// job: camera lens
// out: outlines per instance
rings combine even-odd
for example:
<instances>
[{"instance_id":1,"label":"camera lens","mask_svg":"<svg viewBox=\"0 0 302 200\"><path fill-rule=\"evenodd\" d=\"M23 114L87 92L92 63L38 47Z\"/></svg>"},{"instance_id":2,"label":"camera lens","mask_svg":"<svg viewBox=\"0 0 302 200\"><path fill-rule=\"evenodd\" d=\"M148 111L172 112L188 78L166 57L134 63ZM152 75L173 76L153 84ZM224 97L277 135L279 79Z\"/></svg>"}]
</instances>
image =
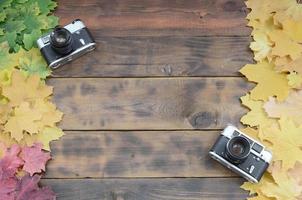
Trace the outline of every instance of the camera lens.
<instances>
[{"instance_id":1,"label":"camera lens","mask_svg":"<svg viewBox=\"0 0 302 200\"><path fill-rule=\"evenodd\" d=\"M50 43L52 48L58 53L64 55L68 54L73 50L72 45L72 36L70 32L66 29L61 27L56 27L52 33L50 35Z\"/></svg>"},{"instance_id":2,"label":"camera lens","mask_svg":"<svg viewBox=\"0 0 302 200\"><path fill-rule=\"evenodd\" d=\"M248 156L250 152L250 148L251 148L249 141L245 138L240 136L236 136L229 140L226 146L226 154L230 161L234 163L242 163Z\"/></svg>"}]
</instances>

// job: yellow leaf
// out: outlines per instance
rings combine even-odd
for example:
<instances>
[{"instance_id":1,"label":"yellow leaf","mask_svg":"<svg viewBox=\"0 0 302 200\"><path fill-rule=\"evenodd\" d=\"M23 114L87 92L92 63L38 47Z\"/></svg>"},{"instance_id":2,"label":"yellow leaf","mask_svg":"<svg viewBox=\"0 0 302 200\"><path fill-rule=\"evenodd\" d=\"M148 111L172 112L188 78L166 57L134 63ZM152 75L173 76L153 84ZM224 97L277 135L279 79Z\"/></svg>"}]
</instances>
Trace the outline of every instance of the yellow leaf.
<instances>
[{"instance_id":1,"label":"yellow leaf","mask_svg":"<svg viewBox=\"0 0 302 200\"><path fill-rule=\"evenodd\" d=\"M278 200L297 200L297 197L299 197L302 191L302 186L299 186L297 182L293 179L288 176L287 173L278 171L280 172L274 174L274 179L277 183L266 182L261 188L261 192L265 195L269 197L273 197L277 199Z\"/></svg>"},{"instance_id":2,"label":"yellow leaf","mask_svg":"<svg viewBox=\"0 0 302 200\"><path fill-rule=\"evenodd\" d=\"M272 49L272 55L277 56L283 57L286 56L290 56L290 58L294 60L300 57L302 53L302 46L296 42L291 39L284 31L280 30L275 30L267 34L269 35L270 40L274 42L274 45Z\"/></svg>"},{"instance_id":3,"label":"yellow leaf","mask_svg":"<svg viewBox=\"0 0 302 200\"><path fill-rule=\"evenodd\" d=\"M14 115L9 117L7 122L4 126L4 131L7 132L11 133L11 137L19 141L23 138L23 132L25 131L32 134L37 133L38 133L38 125L34 122L41 119L42 117L41 113L31 108L29 103L28 102L24 102L20 104L20 106L15 108L14 111Z\"/></svg>"},{"instance_id":4,"label":"yellow leaf","mask_svg":"<svg viewBox=\"0 0 302 200\"><path fill-rule=\"evenodd\" d=\"M300 56L300 57L287 63L282 66L282 71L296 72L300 74L302 74L302 56Z\"/></svg>"},{"instance_id":5,"label":"yellow leaf","mask_svg":"<svg viewBox=\"0 0 302 200\"><path fill-rule=\"evenodd\" d=\"M283 102L276 102L275 98L270 98L269 101L264 104L264 108L266 112L270 117L275 118L279 118L283 117L292 119L295 122L300 125L302 125L302 98L302 90L298 91L295 91L291 92L287 99Z\"/></svg>"},{"instance_id":6,"label":"yellow leaf","mask_svg":"<svg viewBox=\"0 0 302 200\"><path fill-rule=\"evenodd\" d=\"M302 41L302 21L296 21L289 19L288 19L283 22L282 21L283 30L291 39L297 42L301 43ZM302 10L301 11L302 13Z\"/></svg>"},{"instance_id":7,"label":"yellow leaf","mask_svg":"<svg viewBox=\"0 0 302 200\"><path fill-rule=\"evenodd\" d=\"M10 134L8 133L1 132L0 135L0 143L2 143L6 145L7 147L11 147L12 145L17 143L17 141L11 138Z\"/></svg>"},{"instance_id":8,"label":"yellow leaf","mask_svg":"<svg viewBox=\"0 0 302 200\"><path fill-rule=\"evenodd\" d=\"M50 151L50 148L49 143L54 140L57 140L64 135L64 133L60 128L54 127L45 127L40 133L32 135L26 134L21 142L23 145L27 145L30 146L37 142L42 143L43 145L43 149L49 151Z\"/></svg>"},{"instance_id":9,"label":"yellow leaf","mask_svg":"<svg viewBox=\"0 0 302 200\"><path fill-rule=\"evenodd\" d=\"M256 31L253 36L253 37L255 41L253 42L251 42L250 47L254 52L254 58L256 61L260 61L264 59L270 54L272 47L273 43L269 41L269 40L266 34L260 31Z\"/></svg>"},{"instance_id":10,"label":"yellow leaf","mask_svg":"<svg viewBox=\"0 0 302 200\"><path fill-rule=\"evenodd\" d=\"M251 34L253 37L257 32L261 31L261 32L266 34L272 31L273 30L280 28L274 24L274 22L273 17L269 17L265 22L261 22L258 20L251 20L248 22L248 26L253 27L253 30Z\"/></svg>"},{"instance_id":11,"label":"yellow leaf","mask_svg":"<svg viewBox=\"0 0 302 200\"><path fill-rule=\"evenodd\" d=\"M42 143L43 145L43 149L50 151L50 148L49 143L54 140L58 140L60 138L64 135L64 131L63 133L62 129L54 127L46 127L41 133L37 134L37 141Z\"/></svg>"},{"instance_id":12,"label":"yellow leaf","mask_svg":"<svg viewBox=\"0 0 302 200\"><path fill-rule=\"evenodd\" d=\"M12 75L11 82L11 84L3 87L3 95L9 99L9 103L13 106L16 106L25 101L30 101L41 98L43 99L49 97L52 93L52 87L48 86L46 86L44 82L39 79L41 78L37 75L34 75L27 77L20 72L18 71L14 71Z\"/></svg>"},{"instance_id":13,"label":"yellow leaf","mask_svg":"<svg viewBox=\"0 0 302 200\"><path fill-rule=\"evenodd\" d=\"M293 168L297 161L298 161L302 162L302 148L301 150L302 145L301 134L302 130L302 126L298 127L294 124L294 122L288 119L282 118L279 121L279 128L273 127L270 129L266 129L264 135L265 139L269 141L273 144L272 148L273 152L273 160L276 161L282 161L282 170L286 171L287 170Z\"/></svg>"},{"instance_id":14,"label":"yellow leaf","mask_svg":"<svg viewBox=\"0 0 302 200\"><path fill-rule=\"evenodd\" d=\"M276 12L275 16L274 14L275 23L281 23L284 21L289 20L287 19L292 19L296 21L301 21L302 19L302 8L301 4L297 3L297 0L284 0L280 1L278 0L278 5L279 3L280 2L285 3L284 6L284 7L281 12Z\"/></svg>"},{"instance_id":15,"label":"yellow leaf","mask_svg":"<svg viewBox=\"0 0 302 200\"><path fill-rule=\"evenodd\" d=\"M240 119L243 124L252 126L252 127L261 125L262 126L270 126L276 121L272 119L269 119L263 108L264 102L260 101L253 100L251 99L249 94L246 95L242 97L241 98L242 104L250 109L250 111Z\"/></svg>"},{"instance_id":16,"label":"yellow leaf","mask_svg":"<svg viewBox=\"0 0 302 200\"><path fill-rule=\"evenodd\" d=\"M255 184L255 183L248 182L244 182L241 186L240 188L244 189L245 190L249 191L249 194L252 195L258 193L260 193L262 187L267 183L274 183L274 181L272 177L269 173L266 172L261 179L259 183Z\"/></svg>"},{"instance_id":17,"label":"yellow leaf","mask_svg":"<svg viewBox=\"0 0 302 200\"><path fill-rule=\"evenodd\" d=\"M291 86L293 88L298 89L302 89L302 76L299 74L295 72L292 72L288 75L287 76L289 86Z\"/></svg>"},{"instance_id":18,"label":"yellow leaf","mask_svg":"<svg viewBox=\"0 0 302 200\"><path fill-rule=\"evenodd\" d=\"M63 113L58 110L56 110L56 106L52 103L41 99L37 99L34 103L33 109L37 110L42 114L42 118L37 123L39 124L39 128L42 129L46 126L50 127L54 127L56 123L57 123L62 120Z\"/></svg>"},{"instance_id":19,"label":"yellow leaf","mask_svg":"<svg viewBox=\"0 0 302 200\"><path fill-rule=\"evenodd\" d=\"M258 83L255 88L252 89L250 93L251 93L251 98L254 100L266 100L271 96L276 96L279 101L280 101L284 100L287 96L289 92L290 88L287 83L286 74L279 73L274 70L274 65L265 61L255 64L248 64L241 69L240 72L247 77L250 81Z\"/></svg>"}]
</instances>

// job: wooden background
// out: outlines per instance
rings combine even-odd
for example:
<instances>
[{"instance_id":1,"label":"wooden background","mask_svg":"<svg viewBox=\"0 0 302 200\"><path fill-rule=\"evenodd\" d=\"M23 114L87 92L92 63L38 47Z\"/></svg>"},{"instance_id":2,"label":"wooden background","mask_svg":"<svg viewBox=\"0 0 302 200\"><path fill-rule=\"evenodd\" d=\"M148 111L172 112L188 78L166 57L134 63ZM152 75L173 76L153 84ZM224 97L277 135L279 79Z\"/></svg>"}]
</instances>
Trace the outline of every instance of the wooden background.
<instances>
[{"instance_id":1,"label":"wooden background","mask_svg":"<svg viewBox=\"0 0 302 200\"><path fill-rule=\"evenodd\" d=\"M82 19L90 29L97 43L97 50L53 72L53 76L47 83L54 86L54 101L65 114L61 127L65 130L66 134L61 140L52 143L52 154L54 159L49 163L43 184L52 186L60 200L191 200L207 199L214 200L220 199L243 200L248 194L238 187L244 180L230 172L208 157L207 153L223 127L229 122L239 126L239 119L247 110L240 105L239 97L252 87L237 72L244 64L252 62L252 55L248 48L250 29L246 27L245 17L247 12L243 0L67 0L59 0L56 15L60 17L60 23L64 25L76 18Z\"/></svg>"}]
</instances>

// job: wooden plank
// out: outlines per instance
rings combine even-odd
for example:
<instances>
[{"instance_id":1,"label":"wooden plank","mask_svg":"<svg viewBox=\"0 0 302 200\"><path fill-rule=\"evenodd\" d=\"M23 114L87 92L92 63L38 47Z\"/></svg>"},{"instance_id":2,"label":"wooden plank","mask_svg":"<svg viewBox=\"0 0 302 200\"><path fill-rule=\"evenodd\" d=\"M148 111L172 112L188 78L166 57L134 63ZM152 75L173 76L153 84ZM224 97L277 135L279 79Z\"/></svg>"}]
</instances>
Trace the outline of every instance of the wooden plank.
<instances>
[{"instance_id":1,"label":"wooden plank","mask_svg":"<svg viewBox=\"0 0 302 200\"><path fill-rule=\"evenodd\" d=\"M251 53L248 48L250 41L250 37L217 37L213 36L209 37L187 36L145 36L111 37L103 36L99 33L95 33L95 38L98 45L95 51L78 59L71 63L58 69L53 72L53 77L141 77L164 76L240 76L238 70L247 63L253 62Z\"/></svg>"},{"instance_id":2,"label":"wooden plank","mask_svg":"<svg viewBox=\"0 0 302 200\"><path fill-rule=\"evenodd\" d=\"M157 35L249 35L250 29L247 28L245 18L247 12L243 0L179 0L125 0L121 1L101 0L93 0L77 1L76 3L72 0L58 0L59 5L55 14L60 16L61 24L65 24L69 23L76 18L80 18L86 23L88 27L94 31L99 31L104 35Z\"/></svg>"},{"instance_id":3,"label":"wooden plank","mask_svg":"<svg viewBox=\"0 0 302 200\"><path fill-rule=\"evenodd\" d=\"M60 140L53 143L52 148L53 160L48 163L46 177L51 178L71 178L96 177L100 178L107 177L196 177L224 177L237 176L209 157L208 152L220 133L216 131L139 131L131 132L125 131L119 132L103 131L93 132L82 131L74 132L67 131L65 136Z\"/></svg>"},{"instance_id":4,"label":"wooden plank","mask_svg":"<svg viewBox=\"0 0 302 200\"><path fill-rule=\"evenodd\" d=\"M171 130L194 129L219 129L224 127L228 123L239 124L239 119L247 111L240 106L239 97L243 96L250 87L242 78L132 78L109 78L105 79L91 78L79 78L75 79L61 78L53 78L48 81L49 84L54 86L54 101L58 107L65 113L61 126L63 129L72 130Z\"/></svg>"},{"instance_id":5,"label":"wooden plank","mask_svg":"<svg viewBox=\"0 0 302 200\"><path fill-rule=\"evenodd\" d=\"M43 185L50 185L54 190L58 196L58 200L128 200L199 200L203 199L210 200L240 200L244 199L249 195L238 187L242 184L242 179L233 178L197 179L193 179L189 178L185 179L176 179L107 179L80 179L72 180L68 179L60 180L54 179L42 180Z\"/></svg>"}]
</instances>

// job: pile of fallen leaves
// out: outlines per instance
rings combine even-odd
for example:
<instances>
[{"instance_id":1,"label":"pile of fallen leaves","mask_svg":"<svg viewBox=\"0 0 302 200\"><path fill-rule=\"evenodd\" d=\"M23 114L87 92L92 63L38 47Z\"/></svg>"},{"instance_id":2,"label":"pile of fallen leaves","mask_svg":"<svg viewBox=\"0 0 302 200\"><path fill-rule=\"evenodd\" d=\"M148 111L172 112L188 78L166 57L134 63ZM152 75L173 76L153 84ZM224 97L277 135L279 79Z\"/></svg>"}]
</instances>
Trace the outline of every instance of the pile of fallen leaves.
<instances>
[{"instance_id":1,"label":"pile of fallen leaves","mask_svg":"<svg viewBox=\"0 0 302 200\"><path fill-rule=\"evenodd\" d=\"M249 21L248 25L253 28L252 35L254 40L250 46L254 53L254 58L257 64L249 64L243 67L240 71L250 81L256 83L256 86L246 95L241 98L242 104L250 109L249 113L242 117L241 122L249 127L244 130L255 138L263 142L273 153L273 161L268 171L261 180L259 184L252 184L247 182L242 185L242 189L249 190L253 200L295 200L302 199L302 87L302 5L295 0L248 0L246 4L250 11L247 17Z\"/></svg>"},{"instance_id":2,"label":"pile of fallen leaves","mask_svg":"<svg viewBox=\"0 0 302 200\"><path fill-rule=\"evenodd\" d=\"M51 73L44 60L36 46L35 41L44 33L48 31L56 25L58 21L56 17L48 14L56 7L56 3L51 0L2 0L0 3L0 199L11 200L17 199L22 200L32 199L39 200L51 200L55 199L55 194L47 187L40 187L38 183L45 168L47 161L51 159L49 142L58 139L63 135L63 131L57 127L57 123L62 119L62 114L51 101L51 96L53 92L53 88L45 84L45 78Z\"/></svg>"}]
</instances>

